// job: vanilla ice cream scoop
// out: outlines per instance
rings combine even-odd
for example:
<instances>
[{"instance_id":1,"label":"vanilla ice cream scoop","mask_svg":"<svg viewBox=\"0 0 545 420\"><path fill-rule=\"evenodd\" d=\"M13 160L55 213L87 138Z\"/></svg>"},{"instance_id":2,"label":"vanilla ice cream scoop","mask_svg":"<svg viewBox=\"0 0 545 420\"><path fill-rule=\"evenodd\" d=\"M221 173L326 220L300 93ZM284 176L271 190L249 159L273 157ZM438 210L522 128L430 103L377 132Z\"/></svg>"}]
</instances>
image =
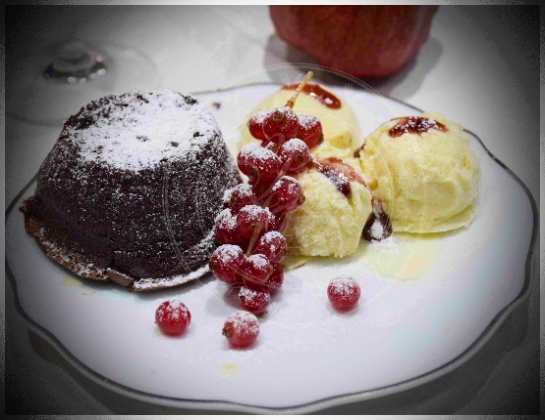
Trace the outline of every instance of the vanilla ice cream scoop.
<instances>
[{"instance_id":1,"label":"vanilla ice cream scoop","mask_svg":"<svg viewBox=\"0 0 545 420\"><path fill-rule=\"evenodd\" d=\"M373 212L371 192L361 177L343 161L337 158L325 159L318 158L310 170L298 176L298 181L302 187L305 195L305 202L290 214L287 228L284 234L288 241L290 254L295 255L345 257L356 251L361 239L364 226Z\"/></svg>"},{"instance_id":2,"label":"vanilla ice cream scoop","mask_svg":"<svg viewBox=\"0 0 545 420\"><path fill-rule=\"evenodd\" d=\"M318 118L321 123L325 142L340 150L346 150L350 154L361 145L361 133L357 119L350 106L342 99L327 89L315 84L307 83L295 102L293 109L297 115L310 114ZM251 135L247 126L249 119L258 111L268 111L276 107L285 106L287 102L294 94L297 84L283 86L284 87L263 100L248 114L239 127L241 137L237 146L239 150L246 144L259 141Z\"/></svg>"},{"instance_id":3,"label":"vanilla ice cream scoop","mask_svg":"<svg viewBox=\"0 0 545 420\"><path fill-rule=\"evenodd\" d=\"M366 138L359 154L364 177L375 197L381 200L391 220L394 231L421 233L446 231L468 226L476 216L476 203L479 181L479 162L469 147L469 143L460 125L449 121L442 115L434 113L426 113L418 117L408 117L396 118L384 123Z\"/></svg>"}]
</instances>

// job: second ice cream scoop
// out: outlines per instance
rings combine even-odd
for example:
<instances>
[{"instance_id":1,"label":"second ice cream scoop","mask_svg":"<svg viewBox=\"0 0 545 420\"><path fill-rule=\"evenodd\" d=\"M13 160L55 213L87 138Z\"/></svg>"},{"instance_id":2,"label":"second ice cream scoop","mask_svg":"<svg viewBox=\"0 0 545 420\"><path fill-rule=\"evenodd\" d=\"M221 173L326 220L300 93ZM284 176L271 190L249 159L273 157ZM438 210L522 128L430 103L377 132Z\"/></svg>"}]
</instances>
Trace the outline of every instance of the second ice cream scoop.
<instances>
[{"instance_id":1,"label":"second ice cream scoop","mask_svg":"<svg viewBox=\"0 0 545 420\"><path fill-rule=\"evenodd\" d=\"M446 231L468 226L476 216L475 207L479 182L479 163L474 153L470 150L468 141L461 126L448 120L440 114L427 113L420 116L395 118L381 125L366 138L362 149L359 153L364 176L375 197L381 199L392 221L394 231L421 233Z\"/></svg>"}]
</instances>

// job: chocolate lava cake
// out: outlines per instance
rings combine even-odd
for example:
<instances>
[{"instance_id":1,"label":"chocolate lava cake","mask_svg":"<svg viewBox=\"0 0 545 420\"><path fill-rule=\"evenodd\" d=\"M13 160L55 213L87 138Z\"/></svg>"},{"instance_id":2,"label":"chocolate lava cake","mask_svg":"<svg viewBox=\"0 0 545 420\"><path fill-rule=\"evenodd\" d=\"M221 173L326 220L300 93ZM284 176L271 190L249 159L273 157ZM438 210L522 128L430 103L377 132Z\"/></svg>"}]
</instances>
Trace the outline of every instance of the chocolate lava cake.
<instances>
[{"instance_id":1,"label":"chocolate lava cake","mask_svg":"<svg viewBox=\"0 0 545 420\"><path fill-rule=\"evenodd\" d=\"M174 286L206 274L210 256L215 248L214 233L215 218L222 209L222 199L225 190L241 182L238 171L227 149L217 124L209 111L192 96L166 90L162 91L136 91L118 96L108 96L88 104L66 122L58 140L39 170L35 195L27 200L21 209L25 215L25 227L48 256L80 276L96 280L117 282L133 290L148 290Z\"/></svg>"}]
</instances>

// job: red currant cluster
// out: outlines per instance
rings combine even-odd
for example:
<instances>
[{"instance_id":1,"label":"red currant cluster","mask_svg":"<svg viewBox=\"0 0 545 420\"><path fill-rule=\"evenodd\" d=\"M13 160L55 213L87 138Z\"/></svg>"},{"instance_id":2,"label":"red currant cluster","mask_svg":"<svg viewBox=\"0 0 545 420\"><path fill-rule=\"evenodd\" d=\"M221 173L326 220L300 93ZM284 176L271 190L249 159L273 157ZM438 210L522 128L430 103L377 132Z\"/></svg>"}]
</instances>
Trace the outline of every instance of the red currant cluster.
<instances>
[{"instance_id":1,"label":"red currant cluster","mask_svg":"<svg viewBox=\"0 0 545 420\"><path fill-rule=\"evenodd\" d=\"M249 126L253 135L264 141L262 145L250 144L243 147L237 158L238 167L248 178L248 184L241 184L226 193L224 198L226 209L221 212L216 221L216 241L222 245L214 252L210 261L210 269L217 278L233 285L241 302L242 308L257 315L264 313L270 301L270 296L280 288L283 282L283 267L280 263L287 254L287 241L281 233L287 225L286 214L305 202L302 187L292 176L304 172L312 161L308 142L315 145L322 136L321 123L313 116L304 117L302 125L290 107L278 107L266 113L258 112L251 118ZM294 136L304 134L306 142Z\"/></svg>"}]
</instances>

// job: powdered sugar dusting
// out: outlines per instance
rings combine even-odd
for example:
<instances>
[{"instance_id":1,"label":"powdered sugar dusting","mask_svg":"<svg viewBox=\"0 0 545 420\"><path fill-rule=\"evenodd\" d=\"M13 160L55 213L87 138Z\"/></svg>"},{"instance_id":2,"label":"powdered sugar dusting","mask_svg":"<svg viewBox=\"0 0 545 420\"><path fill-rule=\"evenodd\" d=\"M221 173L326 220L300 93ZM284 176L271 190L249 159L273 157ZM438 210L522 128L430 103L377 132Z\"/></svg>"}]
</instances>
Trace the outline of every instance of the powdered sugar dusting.
<instances>
[{"instance_id":1,"label":"powdered sugar dusting","mask_svg":"<svg viewBox=\"0 0 545 420\"><path fill-rule=\"evenodd\" d=\"M223 196L223 202L226 203L230 201L231 199L231 197L235 187L231 187L233 188L226 189Z\"/></svg>"},{"instance_id":2,"label":"powdered sugar dusting","mask_svg":"<svg viewBox=\"0 0 545 420\"><path fill-rule=\"evenodd\" d=\"M300 139L296 138L294 138L286 142L282 147L283 154L285 152L303 153L308 150L308 146L305 142Z\"/></svg>"},{"instance_id":3,"label":"powdered sugar dusting","mask_svg":"<svg viewBox=\"0 0 545 420\"><path fill-rule=\"evenodd\" d=\"M241 253L243 254L242 249L238 245L224 244L218 248L218 250L222 249L222 253L217 253L219 259L223 264L228 265L237 260Z\"/></svg>"},{"instance_id":4,"label":"powdered sugar dusting","mask_svg":"<svg viewBox=\"0 0 545 420\"><path fill-rule=\"evenodd\" d=\"M252 263L257 269L262 270L267 270L270 264L270 263L265 255L261 254L254 254L249 256L247 261Z\"/></svg>"},{"instance_id":5,"label":"powdered sugar dusting","mask_svg":"<svg viewBox=\"0 0 545 420\"><path fill-rule=\"evenodd\" d=\"M85 263L84 261L78 260L67 255L64 249L59 248L56 244L47 240L43 240L42 244L56 257L55 260L61 264L65 266L69 264L73 267L72 270L75 274L85 278L92 278L97 275L97 269L93 263Z\"/></svg>"},{"instance_id":6,"label":"powdered sugar dusting","mask_svg":"<svg viewBox=\"0 0 545 420\"><path fill-rule=\"evenodd\" d=\"M429 131L429 129L433 129L445 132L448 131L448 128L434 119L430 118L420 117L402 117L400 118L393 119L397 124L389 130L389 135L392 137L398 137L404 134L409 133L421 134Z\"/></svg>"},{"instance_id":7,"label":"powdered sugar dusting","mask_svg":"<svg viewBox=\"0 0 545 420\"><path fill-rule=\"evenodd\" d=\"M189 310L182 301L176 298L168 300L168 305L163 306L162 304L157 311L157 319L162 322L164 321L166 317L171 320L176 321L180 319L186 319L189 315ZM167 311L167 307L169 308Z\"/></svg>"},{"instance_id":8,"label":"powdered sugar dusting","mask_svg":"<svg viewBox=\"0 0 545 420\"><path fill-rule=\"evenodd\" d=\"M226 322L232 323L234 329L239 331L243 334L256 335L259 333L259 325L257 317L253 314L249 312L245 311L239 311L232 314L227 317Z\"/></svg>"},{"instance_id":9,"label":"powdered sugar dusting","mask_svg":"<svg viewBox=\"0 0 545 420\"><path fill-rule=\"evenodd\" d=\"M298 183L296 179L290 176L286 175L283 178L290 181L297 183Z\"/></svg>"},{"instance_id":10,"label":"powdered sugar dusting","mask_svg":"<svg viewBox=\"0 0 545 420\"><path fill-rule=\"evenodd\" d=\"M373 248L378 248L382 253L393 254L391 255L401 254L400 245L395 239L393 234L387 238L383 239L379 241L374 240L367 244L368 247Z\"/></svg>"},{"instance_id":11,"label":"powdered sugar dusting","mask_svg":"<svg viewBox=\"0 0 545 420\"><path fill-rule=\"evenodd\" d=\"M224 209L218 216L216 219L216 225L219 230L226 230L231 231L236 228L237 224L236 220L236 216L234 215L230 209Z\"/></svg>"},{"instance_id":12,"label":"powdered sugar dusting","mask_svg":"<svg viewBox=\"0 0 545 420\"><path fill-rule=\"evenodd\" d=\"M248 287L242 287L239 292L239 297L241 297L245 298L249 300L252 300L258 297L263 297L266 301L270 301L270 295L265 293L261 293ZM258 255L263 255L261 254L255 254Z\"/></svg>"},{"instance_id":13,"label":"powdered sugar dusting","mask_svg":"<svg viewBox=\"0 0 545 420\"><path fill-rule=\"evenodd\" d=\"M308 129L312 127L316 124L316 121L320 121L314 115L308 114L302 114L298 116L299 123L303 128Z\"/></svg>"},{"instance_id":14,"label":"powdered sugar dusting","mask_svg":"<svg viewBox=\"0 0 545 420\"><path fill-rule=\"evenodd\" d=\"M278 190L283 187L287 186L288 190L290 193L297 188L299 184L297 180L294 178L290 176L284 175L280 180L275 183L272 189L272 193Z\"/></svg>"},{"instance_id":15,"label":"powdered sugar dusting","mask_svg":"<svg viewBox=\"0 0 545 420\"><path fill-rule=\"evenodd\" d=\"M264 243L268 243L272 242L276 239L284 239L284 237L281 232L275 231L270 231L266 233L260 238L260 242Z\"/></svg>"},{"instance_id":16,"label":"powdered sugar dusting","mask_svg":"<svg viewBox=\"0 0 545 420\"><path fill-rule=\"evenodd\" d=\"M233 193L236 189L238 193L241 198L246 198L248 199L254 195L252 188L249 184L243 183L231 188L227 189L224 194L223 199L224 202L227 203L231 201L231 197Z\"/></svg>"},{"instance_id":17,"label":"powdered sugar dusting","mask_svg":"<svg viewBox=\"0 0 545 420\"><path fill-rule=\"evenodd\" d=\"M257 218L262 214L264 213L269 221L271 220L272 215L268 207L262 207L258 205L245 205L242 210L246 213L251 217L253 218Z\"/></svg>"},{"instance_id":18,"label":"powdered sugar dusting","mask_svg":"<svg viewBox=\"0 0 545 420\"><path fill-rule=\"evenodd\" d=\"M276 231L269 231L260 238L256 249L266 245L270 250L272 255L275 255L278 250L275 243L278 240L283 241L281 242L287 245L285 237L280 232Z\"/></svg>"},{"instance_id":19,"label":"powdered sugar dusting","mask_svg":"<svg viewBox=\"0 0 545 420\"><path fill-rule=\"evenodd\" d=\"M252 121L258 124L262 124L267 116L268 115L268 111L258 111L254 113L251 119L251 121Z\"/></svg>"},{"instance_id":20,"label":"powdered sugar dusting","mask_svg":"<svg viewBox=\"0 0 545 420\"><path fill-rule=\"evenodd\" d=\"M156 164L163 159L168 159L202 149L212 134L220 132L217 125L209 111L194 98L189 95L183 95L172 90L150 92L137 90L128 94L101 98L100 107L88 106L73 118L72 123L66 125L61 136L67 134L73 143L79 146L80 157L87 161L102 161L121 169L136 171Z\"/></svg>"},{"instance_id":21,"label":"powdered sugar dusting","mask_svg":"<svg viewBox=\"0 0 545 420\"><path fill-rule=\"evenodd\" d=\"M271 160L278 159L274 152L264 147L257 143L253 143L243 146L239 153L239 159L243 159L248 161L253 162L261 160Z\"/></svg>"},{"instance_id":22,"label":"powdered sugar dusting","mask_svg":"<svg viewBox=\"0 0 545 420\"><path fill-rule=\"evenodd\" d=\"M370 232L371 236L377 240L379 240L383 237L384 229L381 223L379 218L376 218L372 226L371 227Z\"/></svg>"},{"instance_id":23,"label":"powdered sugar dusting","mask_svg":"<svg viewBox=\"0 0 545 420\"><path fill-rule=\"evenodd\" d=\"M332 292L339 296L348 296L352 294L355 289L359 289L359 286L355 279L351 277L337 277L330 282L329 287Z\"/></svg>"},{"instance_id":24,"label":"powdered sugar dusting","mask_svg":"<svg viewBox=\"0 0 545 420\"><path fill-rule=\"evenodd\" d=\"M196 279L202 277L210 271L207 263L200 268L186 275L180 275L168 278L154 279L141 279L132 283L131 288L135 290L147 290L157 288L170 287L180 285Z\"/></svg>"},{"instance_id":25,"label":"powdered sugar dusting","mask_svg":"<svg viewBox=\"0 0 545 420\"><path fill-rule=\"evenodd\" d=\"M221 199L226 189L241 181L214 118L191 96L169 91L137 91L126 94L103 97L88 104L68 119L58 140L40 168L36 193L23 205L28 224L38 224L53 228L51 238L67 244L64 251L71 261L58 255L56 261L78 274L99 280L112 280L131 289L133 280L145 279L132 289L146 290L143 284L149 284L152 288L169 287L169 282L159 280L197 269L207 262L215 247L213 230L214 220L221 209ZM80 269L75 265L77 260L93 262L96 266ZM201 241L208 232L212 234L210 241ZM68 240L61 234L68 229ZM88 275L95 267L98 274ZM146 280L153 277L159 278L157 282Z\"/></svg>"}]
</instances>

